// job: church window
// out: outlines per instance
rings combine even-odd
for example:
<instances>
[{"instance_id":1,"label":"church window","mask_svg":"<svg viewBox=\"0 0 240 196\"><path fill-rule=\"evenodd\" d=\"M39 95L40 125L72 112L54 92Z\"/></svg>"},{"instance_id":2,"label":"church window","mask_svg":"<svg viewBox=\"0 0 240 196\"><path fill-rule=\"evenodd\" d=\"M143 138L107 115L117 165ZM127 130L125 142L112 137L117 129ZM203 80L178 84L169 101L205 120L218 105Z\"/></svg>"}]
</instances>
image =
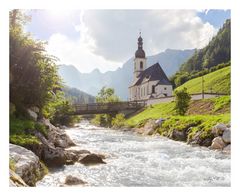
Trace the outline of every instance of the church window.
<instances>
[{"instance_id":1,"label":"church window","mask_svg":"<svg viewBox=\"0 0 240 196\"><path fill-rule=\"evenodd\" d=\"M152 93L155 93L155 86L152 86Z\"/></svg>"},{"instance_id":2,"label":"church window","mask_svg":"<svg viewBox=\"0 0 240 196\"><path fill-rule=\"evenodd\" d=\"M140 61L140 69L143 69L143 63L144 62Z\"/></svg>"}]
</instances>

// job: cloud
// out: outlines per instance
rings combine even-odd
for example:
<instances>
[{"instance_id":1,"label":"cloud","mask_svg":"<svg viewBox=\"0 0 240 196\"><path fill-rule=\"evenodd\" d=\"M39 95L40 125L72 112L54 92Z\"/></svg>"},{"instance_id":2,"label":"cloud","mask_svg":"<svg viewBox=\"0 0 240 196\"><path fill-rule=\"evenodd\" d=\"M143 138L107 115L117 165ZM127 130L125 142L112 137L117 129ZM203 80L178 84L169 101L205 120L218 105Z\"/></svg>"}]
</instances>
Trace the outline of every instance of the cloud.
<instances>
[{"instance_id":1,"label":"cloud","mask_svg":"<svg viewBox=\"0 0 240 196\"><path fill-rule=\"evenodd\" d=\"M193 10L90 10L85 13L84 17L84 21L88 27L90 36L94 39L96 44L95 53L103 56L108 59L120 61L128 58L133 55L136 48L136 42L138 35L139 29L141 29L144 42L144 48L148 55L162 51L168 48L175 49L179 49L202 48L208 43L210 38L216 33L216 29L208 23L203 23L201 19L197 15L197 11Z\"/></svg>"},{"instance_id":2,"label":"cloud","mask_svg":"<svg viewBox=\"0 0 240 196\"><path fill-rule=\"evenodd\" d=\"M90 72L95 69L97 68L103 72L110 70L114 70L121 65L119 62L116 62L109 60L104 59L101 55L97 55L92 52L91 45L88 45L82 42L81 38L77 41L74 41L70 39L64 35L60 34L53 34L50 38L48 42L47 50L49 53L54 55L59 58L59 63L67 64L76 66L81 72L85 73Z\"/></svg>"},{"instance_id":3,"label":"cloud","mask_svg":"<svg viewBox=\"0 0 240 196\"><path fill-rule=\"evenodd\" d=\"M73 40L65 35L58 33L52 35L49 39L47 49L48 52L58 57L61 63L75 65L80 71L85 73L93 70L97 68L104 72L110 70L114 70L121 65L120 63L109 60L104 59L103 56L94 53L95 45L95 41L89 36L87 27L82 20L83 12L80 15L80 23L77 25L75 25L75 30L79 32L79 40Z\"/></svg>"},{"instance_id":4,"label":"cloud","mask_svg":"<svg viewBox=\"0 0 240 196\"><path fill-rule=\"evenodd\" d=\"M74 40L64 34L56 33L50 37L49 42L48 51L60 58L60 61L66 64L72 64L76 66L83 72L89 72L98 67L102 71L113 70L124 63L128 59L133 56L137 48L137 38L139 34L139 29L141 29L144 45L144 49L147 55L152 55L161 52L168 48L173 49L184 49L201 48L205 46L216 33L217 29L207 22L203 22L197 14L197 10L88 10L80 12L79 23L74 25L76 32L79 32L79 39Z\"/></svg>"}]
</instances>

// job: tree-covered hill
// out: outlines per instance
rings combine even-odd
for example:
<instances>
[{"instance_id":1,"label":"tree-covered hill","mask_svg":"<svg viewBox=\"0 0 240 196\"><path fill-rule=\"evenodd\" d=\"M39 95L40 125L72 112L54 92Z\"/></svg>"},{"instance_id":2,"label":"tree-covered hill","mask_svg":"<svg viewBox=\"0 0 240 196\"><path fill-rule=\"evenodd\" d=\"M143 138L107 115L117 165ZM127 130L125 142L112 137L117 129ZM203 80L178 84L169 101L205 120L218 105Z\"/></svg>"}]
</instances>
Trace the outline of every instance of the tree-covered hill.
<instances>
[{"instance_id":1,"label":"tree-covered hill","mask_svg":"<svg viewBox=\"0 0 240 196\"><path fill-rule=\"evenodd\" d=\"M220 64L225 64L231 61L231 21L229 18L224 24L222 28L220 28L216 36L211 40L207 46L202 49L196 50L192 57L190 58L184 63L180 66L180 70L173 77L172 75L171 81L173 82L174 86L179 86L187 81L191 79L205 74L209 72L209 70L214 69ZM220 65L217 69L222 68Z\"/></svg>"},{"instance_id":2,"label":"tree-covered hill","mask_svg":"<svg viewBox=\"0 0 240 196\"><path fill-rule=\"evenodd\" d=\"M181 71L185 71L190 73L194 71L199 71L205 69L203 68L208 68L208 69L221 63L225 63L229 61L230 61L231 43L230 44L231 32L231 22L229 18L224 24L222 28L218 31L217 35L211 40L207 46L202 49L196 51L193 56L189 59L183 64L181 65L180 69Z\"/></svg>"},{"instance_id":3,"label":"tree-covered hill","mask_svg":"<svg viewBox=\"0 0 240 196\"><path fill-rule=\"evenodd\" d=\"M67 86L66 85L63 89L64 94L66 98L70 100L71 102L75 104L75 103L78 104L91 103L95 102L95 97L84 92L76 88L72 88Z\"/></svg>"}]
</instances>

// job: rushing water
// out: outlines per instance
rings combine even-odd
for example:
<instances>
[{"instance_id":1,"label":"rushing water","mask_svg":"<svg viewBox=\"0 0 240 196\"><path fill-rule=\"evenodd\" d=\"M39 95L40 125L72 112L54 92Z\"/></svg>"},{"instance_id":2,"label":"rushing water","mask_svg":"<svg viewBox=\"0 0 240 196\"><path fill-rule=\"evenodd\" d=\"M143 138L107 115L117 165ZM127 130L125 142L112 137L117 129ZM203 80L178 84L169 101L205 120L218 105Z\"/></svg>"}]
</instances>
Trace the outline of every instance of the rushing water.
<instances>
[{"instance_id":1,"label":"rushing water","mask_svg":"<svg viewBox=\"0 0 240 196\"><path fill-rule=\"evenodd\" d=\"M90 151L107 155L106 164L102 164L91 166L85 166L79 163L72 165L67 165L60 169L53 170L40 181L37 184L37 186L61 186L64 182L66 175L73 175L87 182L87 186L230 186L230 156L222 153L209 150L207 148L193 147L181 142L174 141L158 136L142 136L129 132L123 132L107 129L94 127L86 122L82 122L77 128L67 129L66 131L76 144L77 144L83 149L91 150Z\"/></svg>"}]
</instances>

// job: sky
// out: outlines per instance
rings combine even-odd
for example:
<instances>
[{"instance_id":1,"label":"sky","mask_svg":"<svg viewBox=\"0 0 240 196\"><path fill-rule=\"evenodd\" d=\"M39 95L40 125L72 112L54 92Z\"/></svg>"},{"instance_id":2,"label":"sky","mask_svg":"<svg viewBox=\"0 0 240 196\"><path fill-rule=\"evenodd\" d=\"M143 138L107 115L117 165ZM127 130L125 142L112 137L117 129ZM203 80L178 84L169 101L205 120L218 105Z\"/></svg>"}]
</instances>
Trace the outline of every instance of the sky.
<instances>
[{"instance_id":1,"label":"sky","mask_svg":"<svg viewBox=\"0 0 240 196\"><path fill-rule=\"evenodd\" d=\"M143 40L143 47L147 56L153 55L164 51L167 49L183 49L204 48L214 35L215 35L226 19L230 18L230 10L32 10L26 12L32 16L31 22L24 28L29 32L37 39L45 40L48 42L47 51L59 59L58 64L74 65L81 73L88 73L97 68L102 72L115 70L133 56L137 48L137 40L140 30Z\"/></svg>"}]
</instances>

